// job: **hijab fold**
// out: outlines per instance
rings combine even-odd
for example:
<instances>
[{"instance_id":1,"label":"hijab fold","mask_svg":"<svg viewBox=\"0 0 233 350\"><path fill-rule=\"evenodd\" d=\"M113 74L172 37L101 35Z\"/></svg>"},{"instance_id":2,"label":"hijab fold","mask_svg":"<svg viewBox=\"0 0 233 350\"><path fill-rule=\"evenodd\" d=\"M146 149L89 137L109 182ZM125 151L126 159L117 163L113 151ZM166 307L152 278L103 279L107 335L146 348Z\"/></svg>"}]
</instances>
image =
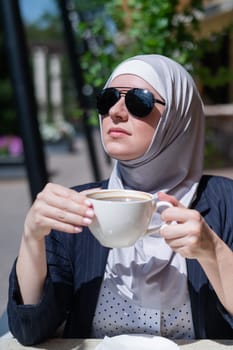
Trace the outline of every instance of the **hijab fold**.
<instances>
[{"instance_id":1,"label":"hijab fold","mask_svg":"<svg viewBox=\"0 0 233 350\"><path fill-rule=\"evenodd\" d=\"M141 55L130 58L119 65L113 72L106 84L106 87L110 85L112 80L118 76L124 74L133 74L138 76L143 79L148 83L159 93L166 103L165 110L155 131L150 145L146 152L140 157L136 159L123 161L117 160L110 177L109 188L117 188L121 187L145 191L152 193L156 196L158 191L163 191L174 196L186 206L189 206L193 198L203 170L204 125L204 120L203 105L193 79L187 71L178 63L164 56L154 55Z\"/></svg>"},{"instance_id":2,"label":"hijab fold","mask_svg":"<svg viewBox=\"0 0 233 350\"><path fill-rule=\"evenodd\" d=\"M166 102L165 110L156 128L150 145L144 154L136 159L124 161L116 160L110 177L109 188L126 188L150 192L156 197L158 191L163 191L176 197L184 206L189 207L195 195L202 173L204 138L204 120L203 107L199 94L189 73L177 63L166 57L158 55L144 55L134 57L125 61L116 68L105 85L109 86L114 78L122 74L134 74L143 79L153 87ZM130 299L137 305L147 308L162 310L178 306L182 308L185 303L191 311L187 283L187 272L185 259L179 254L173 251L159 234L144 237L133 246L125 248L115 248L110 250L105 273L105 280L111 281L111 289L120 295ZM154 212L150 227L161 225L160 216Z\"/></svg>"}]
</instances>

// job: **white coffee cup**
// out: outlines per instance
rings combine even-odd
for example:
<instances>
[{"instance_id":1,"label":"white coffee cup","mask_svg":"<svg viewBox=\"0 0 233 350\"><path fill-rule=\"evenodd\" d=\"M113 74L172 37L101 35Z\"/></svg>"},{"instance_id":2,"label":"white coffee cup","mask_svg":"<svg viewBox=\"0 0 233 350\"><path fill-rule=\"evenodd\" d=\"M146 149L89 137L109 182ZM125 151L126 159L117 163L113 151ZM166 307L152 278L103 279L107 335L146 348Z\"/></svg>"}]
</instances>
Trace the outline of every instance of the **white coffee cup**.
<instances>
[{"instance_id":1,"label":"white coffee cup","mask_svg":"<svg viewBox=\"0 0 233 350\"><path fill-rule=\"evenodd\" d=\"M115 189L111 190L107 189L108 190L100 190L92 192L87 195L93 205L95 216L89 228L92 233L102 245L110 248L117 247L127 247L132 245L139 239L145 235L158 232L161 226L162 225L148 229L153 213L162 207L172 207L172 204L166 201L156 201L152 194L140 191Z\"/></svg>"}]
</instances>

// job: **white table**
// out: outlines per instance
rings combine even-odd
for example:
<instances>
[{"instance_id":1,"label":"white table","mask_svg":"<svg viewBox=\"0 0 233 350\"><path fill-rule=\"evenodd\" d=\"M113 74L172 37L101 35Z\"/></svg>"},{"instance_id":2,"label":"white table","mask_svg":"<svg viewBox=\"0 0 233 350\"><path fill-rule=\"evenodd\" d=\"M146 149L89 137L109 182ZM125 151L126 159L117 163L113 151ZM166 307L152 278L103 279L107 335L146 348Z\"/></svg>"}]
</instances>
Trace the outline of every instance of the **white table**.
<instances>
[{"instance_id":1,"label":"white table","mask_svg":"<svg viewBox=\"0 0 233 350\"><path fill-rule=\"evenodd\" d=\"M58 338L52 339L46 342L36 346L25 347L19 344L16 340L9 337L4 338L0 338L0 350L33 350L37 349L46 350L94 350L97 345L100 341L96 339L83 339L85 340L77 339L62 339ZM233 350L233 340L207 340L192 340L194 341L177 340L176 342L179 346L181 350Z\"/></svg>"}]
</instances>

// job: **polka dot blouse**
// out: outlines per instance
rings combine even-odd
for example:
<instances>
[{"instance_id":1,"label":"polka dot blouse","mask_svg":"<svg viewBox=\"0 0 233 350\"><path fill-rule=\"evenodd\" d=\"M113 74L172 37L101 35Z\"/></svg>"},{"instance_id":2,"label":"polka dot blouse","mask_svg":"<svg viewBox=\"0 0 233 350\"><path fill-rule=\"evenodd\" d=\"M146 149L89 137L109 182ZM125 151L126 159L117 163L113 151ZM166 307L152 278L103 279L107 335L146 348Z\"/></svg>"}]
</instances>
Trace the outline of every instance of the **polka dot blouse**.
<instances>
[{"instance_id":1,"label":"polka dot blouse","mask_svg":"<svg viewBox=\"0 0 233 350\"><path fill-rule=\"evenodd\" d=\"M189 302L183 304L178 307L173 307L170 309L164 310L160 310L145 308L136 305L129 299L117 294L111 290L105 281L103 281L93 322L92 332L92 336L96 338L102 338L105 336L112 336L129 333L141 333L164 336L173 339L189 339L194 338L194 333L190 306Z\"/></svg>"}]
</instances>

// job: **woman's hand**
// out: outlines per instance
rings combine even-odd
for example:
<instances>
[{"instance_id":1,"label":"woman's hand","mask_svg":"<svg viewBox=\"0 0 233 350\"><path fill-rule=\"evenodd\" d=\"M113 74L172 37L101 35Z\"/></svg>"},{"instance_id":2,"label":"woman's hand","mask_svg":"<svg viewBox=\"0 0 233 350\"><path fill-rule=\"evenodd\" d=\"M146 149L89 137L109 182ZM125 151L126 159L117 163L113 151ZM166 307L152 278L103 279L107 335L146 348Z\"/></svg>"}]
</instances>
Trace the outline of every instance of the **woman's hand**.
<instances>
[{"instance_id":1,"label":"woman's hand","mask_svg":"<svg viewBox=\"0 0 233 350\"><path fill-rule=\"evenodd\" d=\"M24 227L24 233L27 238L32 238L39 240L48 235L52 228L67 233L78 233L82 231L83 226L89 225L94 215L94 212L90 202L86 196L86 193L92 191L90 190L79 193L74 190L67 188L57 184L48 183L42 191L38 195L27 215Z\"/></svg>"},{"instance_id":2,"label":"woman's hand","mask_svg":"<svg viewBox=\"0 0 233 350\"><path fill-rule=\"evenodd\" d=\"M199 212L195 210L185 208L175 197L162 193L158 193L159 200L166 200L173 204L173 207L164 210L161 217L163 221L168 224L164 226L160 231L161 235L169 246L176 252L180 253L184 258L193 258L198 259L212 257L215 250L214 248L215 234L207 224ZM175 222L177 224L169 224Z\"/></svg>"},{"instance_id":3,"label":"woman's hand","mask_svg":"<svg viewBox=\"0 0 233 350\"><path fill-rule=\"evenodd\" d=\"M180 253L183 257L188 258L197 259L205 272L218 297L222 304L229 313L233 316L233 301L232 297L233 283L232 275L233 267L233 252L226 244L208 225L198 211L184 208L175 198L163 193L159 193L159 199L168 201L172 203L174 207L164 210L161 216L163 220L167 223L160 231L161 235L167 243L175 252ZM178 224L169 224L172 222L176 222Z\"/></svg>"},{"instance_id":4,"label":"woman's hand","mask_svg":"<svg viewBox=\"0 0 233 350\"><path fill-rule=\"evenodd\" d=\"M55 229L67 233L77 233L82 231L83 226L87 226L91 221L94 215L92 206L86 195L90 190L79 193L74 190L56 184L48 183L45 187L38 195L27 215L24 226L24 233L22 237L21 244L16 266L16 269L23 303L28 304L36 304L40 299L43 292L44 284L47 274L47 267L45 243L44 237L50 233L51 229Z\"/></svg>"}]
</instances>

